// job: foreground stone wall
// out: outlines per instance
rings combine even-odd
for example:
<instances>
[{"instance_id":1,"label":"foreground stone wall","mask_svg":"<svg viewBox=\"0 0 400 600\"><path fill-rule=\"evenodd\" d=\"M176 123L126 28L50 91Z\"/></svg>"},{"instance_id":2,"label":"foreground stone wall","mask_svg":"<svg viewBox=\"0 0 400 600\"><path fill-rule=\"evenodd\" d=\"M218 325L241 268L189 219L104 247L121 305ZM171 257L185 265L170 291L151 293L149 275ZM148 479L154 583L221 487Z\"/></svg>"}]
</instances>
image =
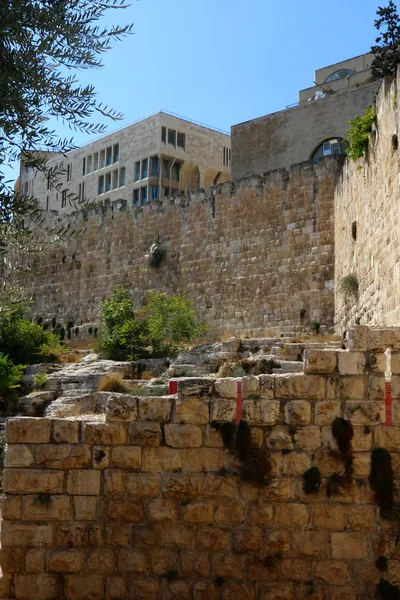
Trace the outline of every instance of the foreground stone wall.
<instances>
[{"instance_id":1,"label":"foreground stone wall","mask_svg":"<svg viewBox=\"0 0 400 600\"><path fill-rule=\"evenodd\" d=\"M63 216L53 213L53 222L57 229L68 224L75 230L87 228L84 236L52 248L33 262L34 275L24 282L33 301L33 314L47 320L55 319L65 325L69 321L79 324L98 321L100 303L118 285L127 285L132 289L139 304L149 288L171 293L184 292L194 301L200 317L208 323L210 334L264 334L268 328L284 331L303 331L313 319L328 327L333 325L333 192L341 167L341 158L330 157L316 166L306 163L293 167L289 173L282 170L244 180L235 185L228 183L206 192L197 192L189 197L167 198L138 208L121 201L93 208L89 212ZM158 235L167 252L165 261L158 269L151 268L148 263L148 251ZM300 318L300 309L306 309L305 318Z\"/></svg>"},{"instance_id":2,"label":"foreground stone wall","mask_svg":"<svg viewBox=\"0 0 400 600\"><path fill-rule=\"evenodd\" d=\"M251 427L253 447L266 449L272 472L262 485L240 479L240 463L222 443L220 435L209 423L235 420L236 380L188 379L179 381L178 395L160 398L139 398L109 393L105 421L20 418L8 419L6 463L3 483L6 494L3 506L0 597L24 600L172 600L293 600L307 599L352 600L375 597L379 574L374 561L383 554L388 560L387 578L394 584L398 579L400 555L396 539L396 521L382 520L368 481L372 448L383 447L390 451L396 479L400 477L400 331L369 331L361 326L350 332L350 350L308 350L305 359L305 374L244 377L244 416ZM344 474L344 463L331 432L331 423L338 415L350 420L354 428L352 481L327 496L326 483L331 474ZM394 426L384 428L384 349L393 347ZM303 473L313 465L319 468L322 476L321 488L308 496L303 490Z\"/></svg>"},{"instance_id":3,"label":"foreground stone wall","mask_svg":"<svg viewBox=\"0 0 400 600\"><path fill-rule=\"evenodd\" d=\"M335 193L335 322L339 331L344 331L348 325L357 322L368 325L395 326L400 324L400 298L399 211L400 193L399 184L400 152L397 148L400 122L400 114L398 100L399 80L384 82L377 98L377 119L376 130L371 134L366 157L354 163L347 162ZM358 296L344 293L340 289L343 278L353 274L357 276L359 287Z\"/></svg>"}]
</instances>

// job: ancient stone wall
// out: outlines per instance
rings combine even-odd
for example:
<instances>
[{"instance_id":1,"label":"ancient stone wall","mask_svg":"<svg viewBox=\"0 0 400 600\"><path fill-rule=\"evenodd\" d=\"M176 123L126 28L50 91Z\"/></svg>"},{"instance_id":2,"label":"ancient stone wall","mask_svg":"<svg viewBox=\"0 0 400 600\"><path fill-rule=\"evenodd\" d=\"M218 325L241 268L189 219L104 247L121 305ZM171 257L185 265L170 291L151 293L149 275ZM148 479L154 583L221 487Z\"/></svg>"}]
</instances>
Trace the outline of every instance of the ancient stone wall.
<instances>
[{"instance_id":1,"label":"ancient stone wall","mask_svg":"<svg viewBox=\"0 0 400 600\"><path fill-rule=\"evenodd\" d=\"M172 293L185 292L194 302L200 318L208 322L210 334L263 334L271 328L281 331L303 331L313 319L328 327L333 325L333 193L342 163L341 157L328 157L317 166L307 163L294 166L289 173L281 170L244 180L234 185L229 183L184 197L172 197L150 203L141 209L120 201L95 207L85 214L81 212L68 216L51 212L54 225L58 227L69 225L76 230L87 229L83 237L75 237L67 244L55 246L34 261L34 276L23 280L33 301L33 314L47 320L54 318L61 323L72 321L76 324L98 321L100 302L110 295L116 285L127 285L132 289L139 304L149 288ZM148 261L149 248L158 237L167 251L165 260L159 268L150 267ZM300 318L300 309L305 309L305 318Z\"/></svg>"},{"instance_id":2,"label":"ancient stone wall","mask_svg":"<svg viewBox=\"0 0 400 600\"><path fill-rule=\"evenodd\" d=\"M243 378L243 414L251 430L251 452L241 461L224 444L213 423L233 422L236 411L236 380L180 379L177 396L148 399L109 393L105 420L71 420L36 418L8 419L6 463L3 484L6 495L3 506L0 597L22 600L205 600L299 600L306 599L353 600L375 597L380 574L374 561L384 555L388 562L385 577L394 584L398 579L400 558L394 510L382 518L368 481L372 449L382 447L391 453L396 485L400 474L400 330L377 331L359 327L350 332L350 350L308 350L305 359L305 374L250 377ZM384 427L384 351L388 347L393 347L393 427ZM351 421L355 434L348 449L340 454L330 426L337 416ZM319 468L322 481L306 494L303 475L311 466ZM271 472L255 481L251 480L268 464ZM249 450L242 437L241 450Z\"/></svg>"},{"instance_id":3,"label":"ancient stone wall","mask_svg":"<svg viewBox=\"0 0 400 600\"><path fill-rule=\"evenodd\" d=\"M355 163L347 162L335 194L335 322L339 331L344 331L349 323L359 322L362 324L388 326L400 324L400 264L399 243L400 235L399 222L400 182L399 178L400 160L398 145L400 111L398 101L399 80L384 82L377 98L377 122L375 131L371 135L366 156ZM358 281L358 295L341 291L342 279L354 274Z\"/></svg>"}]
</instances>

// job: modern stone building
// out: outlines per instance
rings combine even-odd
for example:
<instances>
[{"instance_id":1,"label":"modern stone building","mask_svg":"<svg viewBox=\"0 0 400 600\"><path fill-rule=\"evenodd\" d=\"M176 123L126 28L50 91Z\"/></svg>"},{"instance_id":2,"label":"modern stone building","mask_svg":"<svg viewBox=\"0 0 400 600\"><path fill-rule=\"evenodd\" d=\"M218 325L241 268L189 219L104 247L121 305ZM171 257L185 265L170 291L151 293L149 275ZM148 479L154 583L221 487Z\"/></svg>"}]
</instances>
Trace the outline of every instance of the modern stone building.
<instances>
[{"instance_id":1,"label":"modern stone building","mask_svg":"<svg viewBox=\"0 0 400 600\"><path fill-rule=\"evenodd\" d=\"M370 82L372 54L365 54L315 71L315 85L299 92L299 101L296 106L233 126L232 131L232 177L233 181L255 174L263 175L263 173L280 168L288 169L291 165L310 160L316 162L325 155L345 153L344 141L349 127L349 121L357 115L361 115L373 103L379 85L377 81Z\"/></svg>"},{"instance_id":2,"label":"modern stone building","mask_svg":"<svg viewBox=\"0 0 400 600\"><path fill-rule=\"evenodd\" d=\"M68 200L71 194L83 201L101 203L107 201L124 200L135 205L142 205L170 194L185 193L200 188L207 188L230 179L231 148L229 134L161 111L153 115L63 155L52 156L47 163L50 169L62 164L64 172L57 186L47 181L44 175L21 161L20 180L19 184L22 192L39 198L43 207L50 210L72 210Z\"/></svg>"}]
</instances>

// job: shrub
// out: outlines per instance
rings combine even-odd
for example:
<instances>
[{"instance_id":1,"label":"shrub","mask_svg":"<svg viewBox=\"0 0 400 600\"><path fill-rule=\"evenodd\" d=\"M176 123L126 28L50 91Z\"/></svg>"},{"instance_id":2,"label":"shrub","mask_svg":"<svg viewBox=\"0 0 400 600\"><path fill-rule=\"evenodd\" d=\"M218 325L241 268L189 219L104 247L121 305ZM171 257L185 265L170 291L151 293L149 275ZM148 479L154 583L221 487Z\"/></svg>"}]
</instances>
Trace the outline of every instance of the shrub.
<instances>
[{"instance_id":1,"label":"shrub","mask_svg":"<svg viewBox=\"0 0 400 600\"><path fill-rule=\"evenodd\" d=\"M318 335L320 331L320 327L321 327L319 322L315 320L314 319L311 323L311 327L314 334L317 335Z\"/></svg>"},{"instance_id":2,"label":"shrub","mask_svg":"<svg viewBox=\"0 0 400 600\"><path fill-rule=\"evenodd\" d=\"M372 130L372 126L376 121L377 116L375 107L370 106L362 116L357 116L349 122L350 124L350 128L347 133L347 141L350 143L347 151L347 155L349 159L355 161L364 155L368 145L369 135Z\"/></svg>"},{"instance_id":3,"label":"shrub","mask_svg":"<svg viewBox=\"0 0 400 600\"><path fill-rule=\"evenodd\" d=\"M340 286L340 292L344 293L345 297L351 296L358 297L359 285L357 275L353 274L350 274L342 278Z\"/></svg>"},{"instance_id":4,"label":"shrub","mask_svg":"<svg viewBox=\"0 0 400 600\"><path fill-rule=\"evenodd\" d=\"M34 386L35 390L43 390L45 387L47 380L47 374L45 373L37 373L33 375L34 382Z\"/></svg>"},{"instance_id":5,"label":"shrub","mask_svg":"<svg viewBox=\"0 0 400 600\"><path fill-rule=\"evenodd\" d=\"M17 392L24 369L23 365L14 365L11 359L6 355L0 353L0 405L2 414L7 414L10 412L16 401L18 396Z\"/></svg>"},{"instance_id":6,"label":"shrub","mask_svg":"<svg viewBox=\"0 0 400 600\"><path fill-rule=\"evenodd\" d=\"M105 391L119 393L129 393L129 388L124 383L120 374L111 372L104 376L100 381L97 390L98 392Z\"/></svg>"}]
</instances>

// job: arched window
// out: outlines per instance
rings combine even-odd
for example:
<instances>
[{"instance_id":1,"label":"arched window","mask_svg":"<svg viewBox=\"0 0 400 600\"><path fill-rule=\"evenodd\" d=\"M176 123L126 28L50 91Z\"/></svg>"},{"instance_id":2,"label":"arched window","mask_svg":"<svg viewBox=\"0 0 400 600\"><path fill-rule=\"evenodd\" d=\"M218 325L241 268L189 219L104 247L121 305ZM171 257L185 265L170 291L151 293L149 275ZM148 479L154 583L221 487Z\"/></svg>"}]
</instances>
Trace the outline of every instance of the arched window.
<instances>
[{"instance_id":1,"label":"arched window","mask_svg":"<svg viewBox=\"0 0 400 600\"><path fill-rule=\"evenodd\" d=\"M348 144L346 141L341 138L333 138L322 142L312 154L311 159L314 163L318 163L321 158L334 154L346 154L346 151Z\"/></svg>"},{"instance_id":2,"label":"arched window","mask_svg":"<svg viewBox=\"0 0 400 600\"><path fill-rule=\"evenodd\" d=\"M330 75L325 79L324 83L327 83L331 82L350 76L354 74L354 71L349 69L341 69L336 71Z\"/></svg>"}]
</instances>

